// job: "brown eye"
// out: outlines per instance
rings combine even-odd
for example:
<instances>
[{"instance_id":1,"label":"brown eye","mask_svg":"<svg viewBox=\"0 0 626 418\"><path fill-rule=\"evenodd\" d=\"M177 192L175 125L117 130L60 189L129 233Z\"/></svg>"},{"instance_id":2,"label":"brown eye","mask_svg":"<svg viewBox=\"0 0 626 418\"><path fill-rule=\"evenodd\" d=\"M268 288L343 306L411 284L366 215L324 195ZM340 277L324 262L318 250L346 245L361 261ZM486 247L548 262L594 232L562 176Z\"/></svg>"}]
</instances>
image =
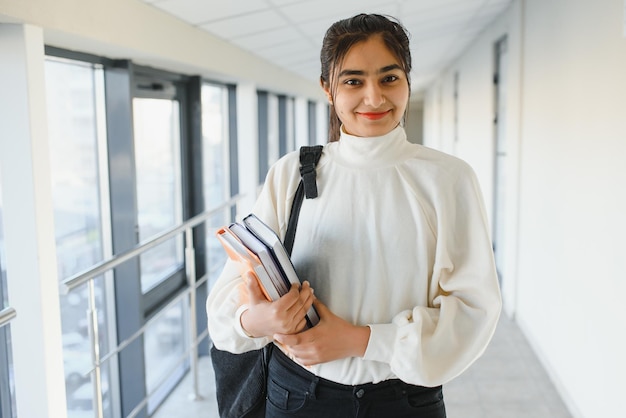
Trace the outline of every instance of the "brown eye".
<instances>
[{"instance_id":1,"label":"brown eye","mask_svg":"<svg viewBox=\"0 0 626 418\"><path fill-rule=\"evenodd\" d=\"M398 80L399 78L398 76L394 75L388 75L390 76L386 76L383 80L384 83L390 83Z\"/></svg>"}]
</instances>

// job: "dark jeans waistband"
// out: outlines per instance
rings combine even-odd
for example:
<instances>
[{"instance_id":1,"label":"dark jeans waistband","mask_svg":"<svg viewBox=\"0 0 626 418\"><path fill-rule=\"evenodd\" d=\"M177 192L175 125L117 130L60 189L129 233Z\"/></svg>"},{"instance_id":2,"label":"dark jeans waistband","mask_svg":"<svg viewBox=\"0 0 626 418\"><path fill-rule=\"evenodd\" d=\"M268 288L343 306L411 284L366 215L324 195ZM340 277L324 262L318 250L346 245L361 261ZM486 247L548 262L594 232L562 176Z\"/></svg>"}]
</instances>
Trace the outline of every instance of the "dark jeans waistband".
<instances>
[{"instance_id":1,"label":"dark jeans waistband","mask_svg":"<svg viewBox=\"0 0 626 418\"><path fill-rule=\"evenodd\" d=\"M326 398L339 399L343 398L350 399L363 399L371 397L394 398L399 398L411 394L423 393L425 395L431 392L434 398L441 397L442 386L430 387L426 387L408 384L398 379L393 379L384 381L377 383L368 383L356 385L346 385L331 381L317 376L289 359L280 349L274 348L270 362L270 368L276 373L280 375L281 371L289 374L289 379L297 378L299 385L307 385L311 394L320 399ZM271 362L275 362L279 367L272 367ZM284 376L286 380L288 376Z\"/></svg>"}]
</instances>

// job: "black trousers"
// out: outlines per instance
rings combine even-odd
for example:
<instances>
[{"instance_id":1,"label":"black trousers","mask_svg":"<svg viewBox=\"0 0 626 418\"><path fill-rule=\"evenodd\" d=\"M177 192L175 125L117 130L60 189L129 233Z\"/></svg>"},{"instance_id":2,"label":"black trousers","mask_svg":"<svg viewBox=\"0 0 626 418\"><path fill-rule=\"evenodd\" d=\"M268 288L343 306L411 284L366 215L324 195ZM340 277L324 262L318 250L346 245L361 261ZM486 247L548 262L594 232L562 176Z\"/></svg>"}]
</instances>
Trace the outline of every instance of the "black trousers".
<instances>
[{"instance_id":1,"label":"black trousers","mask_svg":"<svg viewBox=\"0 0 626 418\"><path fill-rule=\"evenodd\" d=\"M343 418L387 417L392 418L410 417L419 418L445 418L446 414L441 386L430 388L407 384L399 380L390 380L374 384L366 384L353 386L343 385L318 377L299 366L282 353L279 349L275 349L269 362L266 418L297 417L326 418L338 417Z\"/></svg>"}]
</instances>

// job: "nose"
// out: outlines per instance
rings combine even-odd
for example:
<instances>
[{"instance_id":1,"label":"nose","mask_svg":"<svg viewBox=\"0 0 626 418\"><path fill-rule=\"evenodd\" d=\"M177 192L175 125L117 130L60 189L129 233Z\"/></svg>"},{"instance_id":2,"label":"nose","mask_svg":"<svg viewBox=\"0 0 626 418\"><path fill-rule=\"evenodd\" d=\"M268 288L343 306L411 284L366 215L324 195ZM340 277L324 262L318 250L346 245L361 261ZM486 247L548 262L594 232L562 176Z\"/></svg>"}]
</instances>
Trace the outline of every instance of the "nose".
<instances>
[{"instance_id":1,"label":"nose","mask_svg":"<svg viewBox=\"0 0 626 418\"><path fill-rule=\"evenodd\" d=\"M383 92L381 88L378 84L374 83L370 83L364 90L364 104L373 108L377 108L381 106L385 102L385 98Z\"/></svg>"}]
</instances>

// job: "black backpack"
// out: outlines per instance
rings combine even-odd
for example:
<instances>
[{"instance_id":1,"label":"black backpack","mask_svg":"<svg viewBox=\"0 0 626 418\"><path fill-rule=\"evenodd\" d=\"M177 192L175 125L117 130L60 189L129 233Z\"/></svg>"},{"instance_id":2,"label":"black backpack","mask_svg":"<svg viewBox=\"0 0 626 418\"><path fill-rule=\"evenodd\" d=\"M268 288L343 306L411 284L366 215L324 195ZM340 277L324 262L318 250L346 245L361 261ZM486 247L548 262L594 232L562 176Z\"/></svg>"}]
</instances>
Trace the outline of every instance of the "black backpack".
<instances>
[{"instance_id":1,"label":"black backpack","mask_svg":"<svg viewBox=\"0 0 626 418\"><path fill-rule=\"evenodd\" d=\"M219 350L212 345L210 351L211 359L215 375L216 394L220 418L265 418L265 408L267 392L267 367L274 345L271 343L261 349L239 354L235 354L225 351ZM316 166L322 154L323 146L304 146L300 148L300 166L301 180L298 186L291 209L284 245L288 253L292 252L300 209L304 197L308 198L317 198L316 171Z\"/></svg>"}]
</instances>

